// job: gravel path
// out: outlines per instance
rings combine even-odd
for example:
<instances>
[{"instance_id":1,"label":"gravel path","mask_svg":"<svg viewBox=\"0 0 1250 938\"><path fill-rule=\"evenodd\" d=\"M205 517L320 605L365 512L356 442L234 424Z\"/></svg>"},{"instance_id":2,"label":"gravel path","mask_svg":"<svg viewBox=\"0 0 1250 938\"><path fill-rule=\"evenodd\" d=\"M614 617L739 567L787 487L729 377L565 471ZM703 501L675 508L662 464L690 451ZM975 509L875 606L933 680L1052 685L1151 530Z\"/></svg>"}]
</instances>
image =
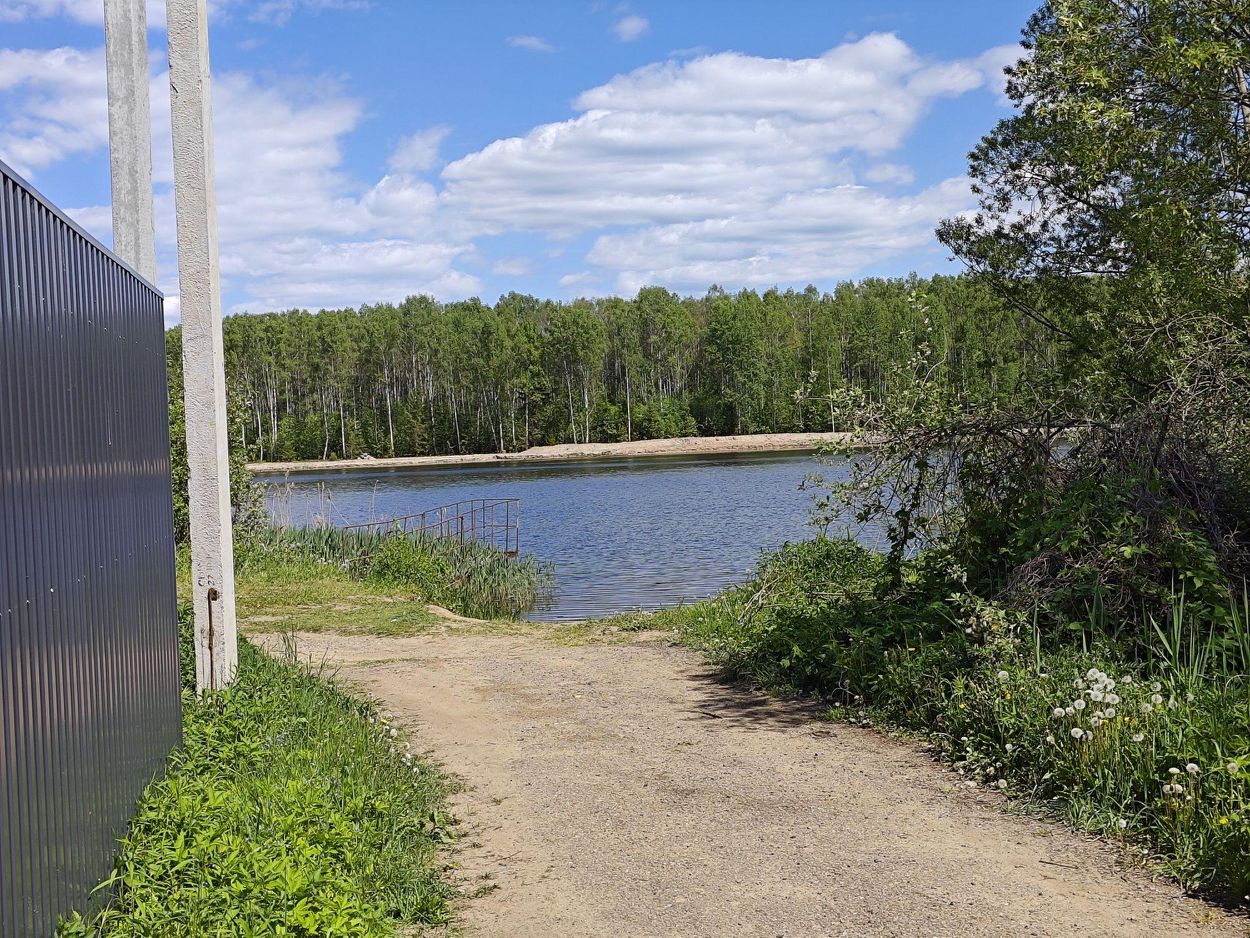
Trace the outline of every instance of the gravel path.
<instances>
[{"instance_id":1,"label":"gravel path","mask_svg":"<svg viewBox=\"0 0 1250 938\"><path fill-rule=\"evenodd\" d=\"M301 636L301 654L337 662L344 675L380 697L468 788L455 801L468 845L455 856L466 890L488 882L498 887L461 905L461 923L469 936L768 936L774 938L905 936L1250 936L1248 922L1179 895L1175 888L1117 868L1116 851L1048 825L1004 813L994 795L970 790L913 746L864 730L818 722L802 707L722 685L695 653L656 642L563 647L533 637L452 635L400 638Z\"/></svg>"}]
</instances>

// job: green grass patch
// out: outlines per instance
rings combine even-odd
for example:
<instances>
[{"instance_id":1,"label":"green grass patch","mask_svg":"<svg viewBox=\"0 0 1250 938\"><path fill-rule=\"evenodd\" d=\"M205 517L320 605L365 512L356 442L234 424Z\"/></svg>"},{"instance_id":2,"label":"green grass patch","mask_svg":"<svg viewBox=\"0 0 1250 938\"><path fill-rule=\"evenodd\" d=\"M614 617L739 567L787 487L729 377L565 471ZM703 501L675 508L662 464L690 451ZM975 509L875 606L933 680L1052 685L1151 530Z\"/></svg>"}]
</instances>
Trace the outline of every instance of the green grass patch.
<instances>
[{"instance_id":1,"label":"green grass patch","mask_svg":"<svg viewBox=\"0 0 1250 938\"><path fill-rule=\"evenodd\" d=\"M238 548L238 568L245 573L251 559L266 566L280 560L294 564L313 563L327 566L356 579L446 607L464 616L485 619L516 619L530 611L551 592L552 570L531 556L513 557L490 545L416 533L389 532L377 529L347 531L326 527L313 528L267 528L248 537Z\"/></svg>"},{"instance_id":2,"label":"green grass patch","mask_svg":"<svg viewBox=\"0 0 1250 938\"><path fill-rule=\"evenodd\" d=\"M1239 902L1250 892L1250 682L1238 647L1240 626L1214 632L1207 622L1185 618L1183 604L1139 655L1084 628L1046 637L1026 617L964 594L925 600L886 583L880 557L845 541L821 540L787 547L761 565L755 580L717 599L670 613L681 641L701 650L733 676L749 678L767 687L822 695L834 714L858 722L877 722L924 735L973 787L990 787L1043 806L1077 825L1119 841L1185 883Z\"/></svg>"},{"instance_id":3,"label":"green grass patch","mask_svg":"<svg viewBox=\"0 0 1250 938\"><path fill-rule=\"evenodd\" d=\"M438 846L453 838L445 810L446 782L433 765L407 753L403 734L371 702L349 694L327 673L273 658L241 640L239 675L230 690L184 702L184 745L171 756L167 773L145 791L112 876L103 886L113 894L106 908L87 918L76 915L61 926L61 936L185 936L290 935L391 936L401 927L443 924L449 920L450 889L440 880Z\"/></svg>"}]
</instances>

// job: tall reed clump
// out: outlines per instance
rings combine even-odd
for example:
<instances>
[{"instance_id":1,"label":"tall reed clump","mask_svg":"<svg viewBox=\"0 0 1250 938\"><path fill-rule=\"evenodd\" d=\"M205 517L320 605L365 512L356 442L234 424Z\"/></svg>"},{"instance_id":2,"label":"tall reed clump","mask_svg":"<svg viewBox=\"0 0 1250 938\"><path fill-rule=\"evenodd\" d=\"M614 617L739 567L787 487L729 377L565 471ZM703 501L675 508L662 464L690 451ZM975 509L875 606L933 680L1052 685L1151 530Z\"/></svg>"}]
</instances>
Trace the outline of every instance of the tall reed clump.
<instances>
[{"instance_id":1,"label":"tall reed clump","mask_svg":"<svg viewBox=\"0 0 1250 938\"><path fill-rule=\"evenodd\" d=\"M254 556L307 560L332 565L358 578L409 587L427 601L443 605L462 615L489 619L518 617L530 611L550 595L553 579L552 569L529 555L514 557L490 545L416 532L407 534L379 529L343 530L327 526L303 528L268 528L251 538L241 562L248 562L247 551Z\"/></svg>"},{"instance_id":2,"label":"tall reed clump","mask_svg":"<svg viewBox=\"0 0 1250 938\"><path fill-rule=\"evenodd\" d=\"M439 880L437 846L452 837L444 810L445 783L435 768L412 755L401 731L371 702L345 693L326 672L298 666L289 647L286 660L275 660L241 638L239 673L232 688L200 699L184 696L184 745L171 756L166 774L147 788L120 851L114 872L102 887L112 897L103 909L90 916L75 915L61 924L60 936L199 938L230 935L328 935L393 936L398 927L447 923L451 890Z\"/></svg>"},{"instance_id":3,"label":"tall reed clump","mask_svg":"<svg viewBox=\"0 0 1250 938\"><path fill-rule=\"evenodd\" d=\"M1059 633L1045 634L1037 619L964 593L938 594L923 591L925 557L912 562L901 590L886 578L882 558L847 541L821 540L786 547L762 564L754 581L719 598L685 610L679 624L680 635L736 675L826 697L835 713L863 724L876 720L925 734L971 787L987 786L1043 804L1082 826L1121 841L1190 886L1203 887L1237 901L1250 902L1250 603L1243 596L1214 617L1197 615L1178 594L1169 619L1130 641L1095 614Z\"/></svg>"}]
</instances>

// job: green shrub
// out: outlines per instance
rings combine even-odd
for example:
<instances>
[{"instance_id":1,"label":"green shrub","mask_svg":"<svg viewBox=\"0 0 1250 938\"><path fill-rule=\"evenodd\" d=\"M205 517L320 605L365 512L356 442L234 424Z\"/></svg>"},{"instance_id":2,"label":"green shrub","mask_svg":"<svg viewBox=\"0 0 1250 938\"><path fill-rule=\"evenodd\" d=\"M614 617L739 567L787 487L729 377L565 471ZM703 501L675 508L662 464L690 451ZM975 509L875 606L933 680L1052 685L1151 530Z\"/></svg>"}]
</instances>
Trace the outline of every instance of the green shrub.
<instances>
[{"instance_id":1,"label":"green shrub","mask_svg":"<svg viewBox=\"0 0 1250 938\"><path fill-rule=\"evenodd\" d=\"M382 540L371 555L368 574L371 579L390 584L400 584L411 587L424 599L431 602L444 602L451 591L453 580L453 570L446 556L438 554L425 543L408 537L392 536Z\"/></svg>"},{"instance_id":2,"label":"green shrub","mask_svg":"<svg viewBox=\"0 0 1250 938\"><path fill-rule=\"evenodd\" d=\"M185 697L184 747L172 754L167 774L146 790L107 886L113 892L110 905L89 919L75 914L60 930L61 936L215 936L220 935L393 936L397 924L447 922L449 891L435 872L435 845L451 837L443 810L444 784L437 771L404 753L400 736L373 704L346 695L327 675L274 659L241 641L239 677L232 688L199 701Z\"/></svg>"}]
</instances>

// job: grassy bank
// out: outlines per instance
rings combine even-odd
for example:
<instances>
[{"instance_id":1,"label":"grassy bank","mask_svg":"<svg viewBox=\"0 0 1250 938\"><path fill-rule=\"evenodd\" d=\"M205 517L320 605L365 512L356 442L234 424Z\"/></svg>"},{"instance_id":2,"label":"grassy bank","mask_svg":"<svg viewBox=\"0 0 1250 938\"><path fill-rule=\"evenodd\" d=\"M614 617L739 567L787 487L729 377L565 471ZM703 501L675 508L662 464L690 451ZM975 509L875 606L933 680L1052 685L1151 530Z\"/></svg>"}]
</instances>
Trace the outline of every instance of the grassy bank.
<instances>
[{"instance_id":1,"label":"grassy bank","mask_svg":"<svg viewBox=\"0 0 1250 938\"><path fill-rule=\"evenodd\" d=\"M684 642L701 650L731 674L777 689L817 694L829 701L832 715L859 722L879 722L927 736L940 756L954 764L970 786L990 786L1042 806L1084 829L1115 839L1184 882L1235 901L1250 901L1250 658L1250 634L1243 604L1234 605L1219 623L1197 620L1178 602L1172 618L1133 643L1120 642L1098 617L1072 625L1065 635L1043 635L1029 619L966 595L937 596L887 583L881 558L845 541L820 540L787 547L761 565L753 581L712 601L665 614ZM921 559L909 567L912 588L925 577Z\"/></svg>"},{"instance_id":2,"label":"grassy bank","mask_svg":"<svg viewBox=\"0 0 1250 938\"><path fill-rule=\"evenodd\" d=\"M447 922L449 890L439 879L437 845L451 837L444 811L445 784L435 767L408 754L403 737L372 704L344 692L329 675L273 659L243 640L237 684L200 702L188 696L184 705L184 746L172 755L167 774L145 791L109 883L114 897L108 907L89 919L76 916L61 927L61 936L139 936L330 935L373 936L395 935L397 927Z\"/></svg>"},{"instance_id":3,"label":"grassy bank","mask_svg":"<svg viewBox=\"0 0 1250 938\"><path fill-rule=\"evenodd\" d=\"M244 574L272 569L313 564L336 570L358 581L398 589L466 616L486 619L519 617L534 608L551 590L552 571L529 555L514 558L487 544L416 534L406 535L375 530L344 531L328 527L310 528L265 528L250 536L239 548L238 566Z\"/></svg>"}]
</instances>

